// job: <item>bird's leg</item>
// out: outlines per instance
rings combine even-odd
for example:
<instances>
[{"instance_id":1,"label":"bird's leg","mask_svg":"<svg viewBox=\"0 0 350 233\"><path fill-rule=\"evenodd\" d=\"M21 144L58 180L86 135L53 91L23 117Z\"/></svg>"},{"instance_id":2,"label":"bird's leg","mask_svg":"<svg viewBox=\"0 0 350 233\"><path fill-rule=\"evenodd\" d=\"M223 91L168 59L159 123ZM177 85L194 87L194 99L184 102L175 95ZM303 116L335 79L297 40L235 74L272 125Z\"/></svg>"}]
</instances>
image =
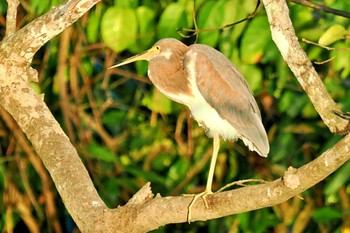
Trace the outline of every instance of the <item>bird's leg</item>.
<instances>
[{"instance_id":1,"label":"bird's leg","mask_svg":"<svg viewBox=\"0 0 350 233\"><path fill-rule=\"evenodd\" d=\"M213 138L213 152L211 160L210 167L207 180L206 188L204 192L194 195L194 197L192 201L189 206L188 211L188 217L187 219L189 224L191 220L192 208L195 203L199 197L202 197L203 200L207 209L209 208L206 198L207 195L213 193L212 190L212 185L215 168L218 152L219 152L220 144L219 136L217 135L216 134Z\"/></svg>"}]
</instances>

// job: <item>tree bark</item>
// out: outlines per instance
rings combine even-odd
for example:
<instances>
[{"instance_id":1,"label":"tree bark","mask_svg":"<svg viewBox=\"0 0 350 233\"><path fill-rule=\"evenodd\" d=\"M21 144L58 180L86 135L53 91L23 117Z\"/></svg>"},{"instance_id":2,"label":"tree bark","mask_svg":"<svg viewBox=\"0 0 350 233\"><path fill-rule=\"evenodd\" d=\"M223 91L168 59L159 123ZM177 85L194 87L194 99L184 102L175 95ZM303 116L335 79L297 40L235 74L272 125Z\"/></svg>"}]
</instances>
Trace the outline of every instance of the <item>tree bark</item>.
<instances>
[{"instance_id":1,"label":"tree bark","mask_svg":"<svg viewBox=\"0 0 350 233\"><path fill-rule=\"evenodd\" d=\"M74 22L100 0L71 0L53 9L16 32L12 25L0 45L0 105L11 114L21 129L27 136L49 172L62 199L67 209L82 232L146 232L170 223L187 222L188 207L193 198L187 196L169 197L153 196L149 182L125 205L114 209L108 209L99 196L77 152L46 105L42 96L35 93L27 84L32 80L37 80L37 72L29 67L33 57L39 48ZM350 158L350 138L348 134L333 147L311 162L298 169L289 168L283 177L274 181L210 195L207 198L209 209L205 208L203 201L197 201L192 210L192 220L207 220L275 205L285 201L311 187L329 175ZM333 111L341 111L332 99L299 44L290 20L285 0L263 0L264 5L270 22L273 38L282 55L308 95L323 120L332 132L347 132L349 122L335 115ZM8 10L9 15L13 14L14 7Z\"/></svg>"}]
</instances>

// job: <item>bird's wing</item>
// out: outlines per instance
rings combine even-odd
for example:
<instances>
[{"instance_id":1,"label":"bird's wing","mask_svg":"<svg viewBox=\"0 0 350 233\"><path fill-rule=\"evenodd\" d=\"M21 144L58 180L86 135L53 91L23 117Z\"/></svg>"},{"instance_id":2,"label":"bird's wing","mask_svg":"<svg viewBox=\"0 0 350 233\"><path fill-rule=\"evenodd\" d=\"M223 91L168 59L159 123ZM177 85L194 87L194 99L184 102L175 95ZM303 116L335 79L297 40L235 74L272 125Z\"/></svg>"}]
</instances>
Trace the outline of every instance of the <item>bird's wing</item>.
<instances>
[{"instance_id":1,"label":"bird's wing","mask_svg":"<svg viewBox=\"0 0 350 233\"><path fill-rule=\"evenodd\" d=\"M216 50L206 45L195 44L190 46L189 52L185 55L184 66L191 64L195 70L195 78L198 89L204 98L209 104L213 108L217 111L220 117L228 121L237 131L241 135L241 139L246 143L246 139L253 143L255 148L249 148L255 150L262 156L266 157L269 151L269 144L265 129L261 121L261 117L259 109L246 81L233 64L222 54Z\"/></svg>"}]
</instances>

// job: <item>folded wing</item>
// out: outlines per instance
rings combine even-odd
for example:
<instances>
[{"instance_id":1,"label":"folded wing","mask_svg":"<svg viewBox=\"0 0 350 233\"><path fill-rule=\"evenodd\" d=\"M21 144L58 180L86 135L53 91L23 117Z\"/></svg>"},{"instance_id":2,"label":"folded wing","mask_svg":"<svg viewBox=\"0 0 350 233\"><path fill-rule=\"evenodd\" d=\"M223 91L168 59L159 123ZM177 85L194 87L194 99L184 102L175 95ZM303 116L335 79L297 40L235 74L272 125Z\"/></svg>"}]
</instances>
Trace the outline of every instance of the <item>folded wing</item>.
<instances>
[{"instance_id":1,"label":"folded wing","mask_svg":"<svg viewBox=\"0 0 350 233\"><path fill-rule=\"evenodd\" d=\"M222 54L216 50L206 45L195 44L190 46L190 50L185 57L184 65L188 64L191 59L195 58L195 77L197 86L201 94L208 103L213 108L218 112L219 116L229 122L236 130L241 135L239 136L250 149L256 151L262 156L266 157L269 151L269 145L267 136L261 120L261 115L259 109L246 81L233 64Z\"/></svg>"}]
</instances>

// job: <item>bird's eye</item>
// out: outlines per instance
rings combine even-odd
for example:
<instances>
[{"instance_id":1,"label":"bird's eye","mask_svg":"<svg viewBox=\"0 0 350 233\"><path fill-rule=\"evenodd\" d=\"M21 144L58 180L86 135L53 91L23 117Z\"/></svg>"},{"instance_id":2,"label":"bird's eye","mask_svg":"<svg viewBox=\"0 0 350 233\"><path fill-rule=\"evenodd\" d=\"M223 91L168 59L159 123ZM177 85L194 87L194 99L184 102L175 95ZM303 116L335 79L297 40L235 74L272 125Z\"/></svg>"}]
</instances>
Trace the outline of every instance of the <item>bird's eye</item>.
<instances>
[{"instance_id":1,"label":"bird's eye","mask_svg":"<svg viewBox=\"0 0 350 233\"><path fill-rule=\"evenodd\" d=\"M160 51L160 46L156 46L155 48L159 51Z\"/></svg>"}]
</instances>

